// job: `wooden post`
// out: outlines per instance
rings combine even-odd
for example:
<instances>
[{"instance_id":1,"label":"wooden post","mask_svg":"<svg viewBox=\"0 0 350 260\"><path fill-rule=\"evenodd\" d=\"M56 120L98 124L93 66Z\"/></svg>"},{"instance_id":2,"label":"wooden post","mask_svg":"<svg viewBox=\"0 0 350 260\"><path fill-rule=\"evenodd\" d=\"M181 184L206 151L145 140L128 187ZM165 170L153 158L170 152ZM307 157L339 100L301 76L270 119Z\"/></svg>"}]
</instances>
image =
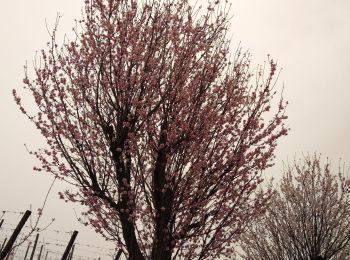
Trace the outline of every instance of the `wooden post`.
<instances>
[{"instance_id":1,"label":"wooden post","mask_svg":"<svg viewBox=\"0 0 350 260\"><path fill-rule=\"evenodd\" d=\"M0 224L0 230L4 222L4 219L1 219ZM0 253L1 253L3 246L1 246L0 249Z\"/></svg>"},{"instance_id":2,"label":"wooden post","mask_svg":"<svg viewBox=\"0 0 350 260\"><path fill-rule=\"evenodd\" d=\"M33 247L32 254L31 252L30 260L33 260L37 244L39 236L39 234L37 234L36 237Z\"/></svg>"},{"instance_id":3,"label":"wooden post","mask_svg":"<svg viewBox=\"0 0 350 260\"><path fill-rule=\"evenodd\" d=\"M24 255L24 260L26 260L26 258L28 254L31 243L30 241L28 244L28 246L26 250L25 257Z\"/></svg>"},{"instance_id":4,"label":"wooden post","mask_svg":"<svg viewBox=\"0 0 350 260\"><path fill-rule=\"evenodd\" d=\"M2 245L0 249L0 253L1 253L4 247L7 240L7 236L4 240Z\"/></svg>"},{"instance_id":5,"label":"wooden post","mask_svg":"<svg viewBox=\"0 0 350 260\"><path fill-rule=\"evenodd\" d=\"M10 252L6 257L5 259L7 260L10 259L11 256L13 259L14 253L15 252L11 251Z\"/></svg>"},{"instance_id":6,"label":"wooden post","mask_svg":"<svg viewBox=\"0 0 350 260\"><path fill-rule=\"evenodd\" d=\"M72 260L74 252L75 246L74 244L72 247L72 249L68 259L71 260Z\"/></svg>"},{"instance_id":7,"label":"wooden post","mask_svg":"<svg viewBox=\"0 0 350 260\"><path fill-rule=\"evenodd\" d=\"M45 260L47 260L48 255L49 251L46 252Z\"/></svg>"},{"instance_id":8,"label":"wooden post","mask_svg":"<svg viewBox=\"0 0 350 260\"><path fill-rule=\"evenodd\" d=\"M74 231L69 242L61 259L62 260L68 260L68 257L70 250L72 247L78 233L78 231Z\"/></svg>"},{"instance_id":9,"label":"wooden post","mask_svg":"<svg viewBox=\"0 0 350 260\"><path fill-rule=\"evenodd\" d=\"M119 249L116 255L114 260L119 260L120 257L122 253L122 249Z\"/></svg>"},{"instance_id":10,"label":"wooden post","mask_svg":"<svg viewBox=\"0 0 350 260\"><path fill-rule=\"evenodd\" d=\"M31 214L31 211L27 210L24 214L22 218L17 226L14 231L7 243L4 249L1 251L0 256L0 260L4 260L7 255L11 250L14 243L16 239L26 222Z\"/></svg>"},{"instance_id":11,"label":"wooden post","mask_svg":"<svg viewBox=\"0 0 350 260\"><path fill-rule=\"evenodd\" d=\"M38 260L42 259L41 258L42 251L43 249L43 245L41 245L40 252L39 253Z\"/></svg>"}]
</instances>

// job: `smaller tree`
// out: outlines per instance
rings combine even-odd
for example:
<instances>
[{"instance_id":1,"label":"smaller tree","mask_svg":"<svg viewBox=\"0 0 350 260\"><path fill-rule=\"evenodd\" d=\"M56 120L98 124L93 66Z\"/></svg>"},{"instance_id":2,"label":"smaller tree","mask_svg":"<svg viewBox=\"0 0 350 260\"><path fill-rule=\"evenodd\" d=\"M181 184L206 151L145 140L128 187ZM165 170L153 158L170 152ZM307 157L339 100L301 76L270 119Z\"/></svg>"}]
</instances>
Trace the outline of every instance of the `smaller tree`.
<instances>
[{"instance_id":1,"label":"smaller tree","mask_svg":"<svg viewBox=\"0 0 350 260\"><path fill-rule=\"evenodd\" d=\"M242 237L241 245L244 252L243 258L251 260L259 259L270 260L307 260L337 260L349 259L350 247L350 180L344 176L344 172L340 168L338 176L330 173L330 162L322 163L318 155L304 157L300 162L294 162L293 166L288 166L280 185L272 200L269 208L263 216L259 217Z\"/></svg>"}]
</instances>

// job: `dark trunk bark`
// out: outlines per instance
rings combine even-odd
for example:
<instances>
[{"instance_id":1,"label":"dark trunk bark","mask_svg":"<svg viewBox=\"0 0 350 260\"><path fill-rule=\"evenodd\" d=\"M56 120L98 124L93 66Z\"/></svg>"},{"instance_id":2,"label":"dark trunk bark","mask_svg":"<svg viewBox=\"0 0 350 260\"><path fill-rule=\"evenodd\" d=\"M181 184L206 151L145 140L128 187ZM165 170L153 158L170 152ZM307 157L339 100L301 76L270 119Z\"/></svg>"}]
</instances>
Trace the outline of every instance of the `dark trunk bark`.
<instances>
[{"instance_id":1,"label":"dark trunk bark","mask_svg":"<svg viewBox=\"0 0 350 260\"><path fill-rule=\"evenodd\" d=\"M161 128L161 132L159 142L159 147L161 147L158 152L157 159L155 163L155 167L153 177L153 198L156 212L155 235L155 239L152 250L152 260L170 260L172 252L171 239L171 233L172 227L170 226L170 222L172 214L173 200L174 196L173 191L171 186L170 188L169 181L166 177L166 170L167 158L166 156L168 148L166 146L167 137L166 134L167 125L165 121Z\"/></svg>"},{"instance_id":2,"label":"dark trunk bark","mask_svg":"<svg viewBox=\"0 0 350 260\"><path fill-rule=\"evenodd\" d=\"M117 172L117 179L119 186L119 194L122 194L123 191L128 193L130 190L130 182L131 178L130 167L130 157L128 162L124 162L122 158L122 152L125 147L125 141L128 134L128 130L124 128L120 122L114 134L113 126L109 126L104 128L105 134L110 142L110 150L113 156L113 159L115 163ZM135 234L135 229L134 224L130 219L129 221L129 217L133 212L133 206L128 205L128 201L129 199L127 194L123 194L121 198L116 209L118 211L121 223L123 236L129 255L128 259L131 260L145 260L145 259L141 251ZM114 137L116 137L116 141L114 141ZM124 178L127 182L125 184Z\"/></svg>"},{"instance_id":3,"label":"dark trunk bark","mask_svg":"<svg viewBox=\"0 0 350 260\"><path fill-rule=\"evenodd\" d=\"M121 220L122 226L123 235L126 245L129 255L129 260L145 260L145 259L141 252L135 235L135 231L133 223L129 222L126 216L121 216Z\"/></svg>"}]
</instances>

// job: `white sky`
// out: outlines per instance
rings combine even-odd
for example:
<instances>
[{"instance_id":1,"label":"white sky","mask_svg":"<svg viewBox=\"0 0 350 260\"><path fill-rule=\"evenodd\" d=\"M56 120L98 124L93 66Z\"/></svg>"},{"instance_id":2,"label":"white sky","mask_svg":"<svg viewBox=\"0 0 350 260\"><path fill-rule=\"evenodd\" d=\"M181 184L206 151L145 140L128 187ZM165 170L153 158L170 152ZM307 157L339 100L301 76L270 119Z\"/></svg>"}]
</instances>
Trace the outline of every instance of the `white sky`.
<instances>
[{"instance_id":1,"label":"white sky","mask_svg":"<svg viewBox=\"0 0 350 260\"><path fill-rule=\"evenodd\" d=\"M271 55L283 69L279 82L279 87L285 86L284 96L290 103L288 110L288 123L291 128L290 135L281 140L278 149L275 167L268 172L272 176L280 176L283 160L292 159L304 152L320 152L332 159L336 165L340 157L350 166L350 123L348 115L350 108L350 0L231 0L233 4L233 15L231 30L233 37L233 47L240 42L244 49L249 49L253 57L253 64L263 63L267 54ZM43 140L31 123L20 113L13 100L11 92L13 88L22 89L23 67L26 60L31 63L37 50L41 49L49 38L45 25L45 18L52 28L57 12L64 14L59 27L60 32L69 32L74 25L74 18L79 18L83 1L61 0L1 0L0 19L0 123L0 210L24 211L31 203L35 209L40 206L52 179L47 173L33 173L32 168L37 161L27 153L24 144L33 148L43 145ZM79 229L78 241L83 243L107 246L96 234L76 223L73 208L78 205L66 204L58 199L57 191L63 188L64 184L56 184L53 191L50 195L43 223L54 216L57 220L52 228L67 230ZM13 215L10 223L17 223L18 216Z\"/></svg>"}]
</instances>

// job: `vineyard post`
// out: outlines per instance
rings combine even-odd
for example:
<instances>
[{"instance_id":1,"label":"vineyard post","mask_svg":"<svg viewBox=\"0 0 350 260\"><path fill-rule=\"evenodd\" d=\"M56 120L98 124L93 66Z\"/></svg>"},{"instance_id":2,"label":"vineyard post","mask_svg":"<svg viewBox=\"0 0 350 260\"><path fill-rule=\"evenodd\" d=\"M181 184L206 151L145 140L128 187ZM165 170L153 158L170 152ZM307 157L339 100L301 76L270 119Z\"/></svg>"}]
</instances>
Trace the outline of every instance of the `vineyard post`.
<instances>
[{"instance_id":1,"label":"vineyard post","mask_svg":"<svg viewBox=\"0 0 350 260\"><path fill-rule=\"evenodd\" d=\"M68 258L68 257L70 250L72 247L78 233L78 231L74 231L69 242L61 259L62 260L67 260Z\"/></svg>"},{"instance_id":2,"label":"vineyard post","mask_svg":"<svg viewBox=\"0 0 350 260\"><path fill-rule=\"evenodd\" d=\"M39 234L37 234L36 237L33 247L32 254L31 252L30 260L33 260L37 244L39 236Z\"/></svg>"},{"instance_id":3,"label":"vineyard post","mask_svg":"<svg viewBox=\"0 0 350 260\"><path fill-rule=\"evenodd\" d=\"M24 214L22 218L18 224L10 238L7 243L4 249L1 251L0 256L0 260L4 260L5 258L11 250L14 243L17 237L28 219L31 214L31 211L27 210Z\"/></svg>"}]
</instances>

